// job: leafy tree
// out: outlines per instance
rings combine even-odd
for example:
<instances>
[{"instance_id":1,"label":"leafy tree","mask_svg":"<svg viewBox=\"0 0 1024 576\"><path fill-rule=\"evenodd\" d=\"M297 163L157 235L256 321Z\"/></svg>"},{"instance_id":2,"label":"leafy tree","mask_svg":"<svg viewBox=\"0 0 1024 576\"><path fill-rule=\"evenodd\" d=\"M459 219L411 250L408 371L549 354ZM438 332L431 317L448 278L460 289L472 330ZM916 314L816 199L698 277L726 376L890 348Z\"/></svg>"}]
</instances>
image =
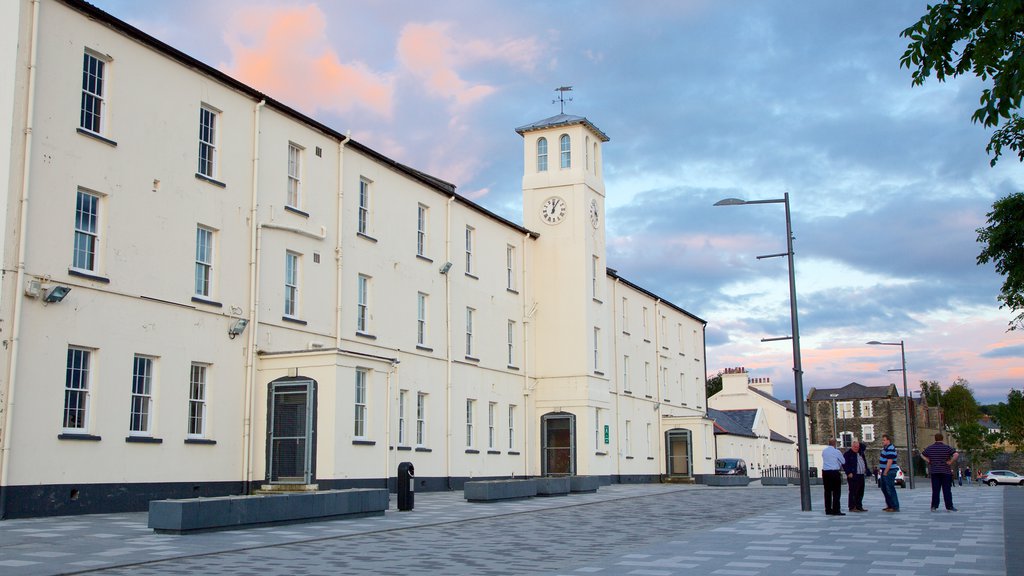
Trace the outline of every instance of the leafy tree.
<instances>
[{"instance_id":1,"label":"leafy tree","mask_svg":"<svg viewBox=\"0 0 1024 576\"><path fill-rule=\"evenodd\" d=\"M719 371L716 375L706 380L706 396L709 398L723 389L722 377L723 372Z\"/></svg>"},{"instance_id":2,"label":"leafy tree","mask_svg":"<svg viewBox=\"0 0 1024 576\"><path fill-rule=\"evenodd\" d=\"M980 99L981 106L972 114L972 121L996 129L986 149L992 156L991 165L997 162L1005 147L1014 152L1024 161L1024 121L1015 111L1020 107L1024 83L1024 4L1018 0L944 0L928 7L927 12L919 21L902 31L900 36L911 40L899 64L911 70L913 85L921 85L933 74L938 82L972 73L986 83Z\"/></svg>"},{"instance_id":3,"label":"leafy tree","mask_svg":"<svg viewBox=\"0 0 1024 576\"><path fill-rule=\"evenodd\" d=\"M966 461L979 466L992 460L1001 450L996 445L1001 435L988 432L986 428L976 421L959 424L951 427L950 432L956 441L957 450L966 456Z\"/></svg>"},{"instance_id":4,"label":"leafy tree","mask_svg":"<svg viewBox=\"0 0 1024 576\"><path fill-rule=\"evenodd\" d=\"M936 407L941 406L942 391L937 381L932 381L920 380L920 386L922 397L926 400L927 405Z\"/></svg>"},{"instance_id":5,"label":"leafy tree","mask_svg":"<svg viewBox=\"0 0 1024 576\"><path fill-rule=\"evenodd\" d=\"M932 74L940 82L963 75L973 74L985 83L980 99L980 107L972 114L972 121L994 130L986 150L992 156L990 164L994 166L1005 149L1013 152L1024 162L1024 118L1017 114L1024 94L1024 4L1019 0L944 0L928 7L919 21L902 31L900 35L910 41L899 65L911 71L913 86L922 85ZM1000 308L1006 307L1019 314L1009 322L1009 330L1024 328L1024 195L1017 193L997 201L988 215L988 226L977 229L978 241L985 246L977 260L979 265L994 261L998 272L1006 277L999 296Z\"/></svg>"},{"instance_id":6,"label":"leafy tree","mask_svg":"<svg viewBox=\"0 0 1024 576\"><path fill-rule=\"evenodd\" d=\"M941 404L945 418L946 426L955 427L971 423L977 423L979 412L977 403L967 380L962 378L957 378L954 382L943 394Z\"/></svg>"},{"instance_id":7,"label":"leafy tree","mask_svg":"<svg viewBox=\"0 0 1024 576\"><path fill-rule=\"evenodd\" d=\"M978 265L994 262L996 271L1005 277L998 300L1001 308L1007 308L1018 314L1010 320L1008 331L1024 327L1024 193L1017 192L994 202L991 212L987 213L987 226L977 229L977 239L984 247L977 259ZM1021 70L1021 82L1024 83L1024 70Z\"/></svg>"},{"instance_id":8,"label":"leafy tree","mask_svg":"<svg viewBox=\"0 0 1024 576\"><path fill-rule=\"evenodd\" d=\"M1015 447L1017 452L1024 452L1024 391L1013 389L1007 394L1007 401L998 405L995 410L995 416L1000 426L1002 439Z\"/></svg>"}]
</instances>

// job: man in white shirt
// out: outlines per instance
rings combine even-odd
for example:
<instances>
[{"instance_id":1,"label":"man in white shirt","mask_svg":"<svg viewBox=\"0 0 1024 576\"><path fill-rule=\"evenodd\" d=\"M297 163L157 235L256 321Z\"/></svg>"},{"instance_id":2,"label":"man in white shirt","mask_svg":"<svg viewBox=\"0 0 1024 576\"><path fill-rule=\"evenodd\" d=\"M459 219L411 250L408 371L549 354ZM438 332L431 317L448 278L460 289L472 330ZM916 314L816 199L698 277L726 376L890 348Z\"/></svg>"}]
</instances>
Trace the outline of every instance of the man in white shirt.
<instances>
[{"instance_id":1,"label":"man in white shirt","mask_svg":"<svg viewBox=\"0 0 1024 576\"><path fill-rule=\"evenodd\" d=\"M847 514L841 512L840 505L842 481L842 472L845 461L843 454L836 447L836 439L830 439L827 446L822 453L822 462L825 505L825 515L843 516Z\"/></svg>"}]
</instances>

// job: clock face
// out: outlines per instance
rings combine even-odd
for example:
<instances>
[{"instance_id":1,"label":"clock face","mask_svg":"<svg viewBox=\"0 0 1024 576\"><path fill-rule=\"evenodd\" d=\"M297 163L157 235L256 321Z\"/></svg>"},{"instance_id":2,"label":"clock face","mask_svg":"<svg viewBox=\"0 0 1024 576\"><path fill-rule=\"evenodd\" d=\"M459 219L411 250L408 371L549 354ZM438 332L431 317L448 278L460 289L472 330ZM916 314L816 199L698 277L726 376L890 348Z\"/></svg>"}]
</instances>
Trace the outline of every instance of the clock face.
<instances>
[{"instance_id":1,"label":"clock face","mask_svg":"<svg viewBox=\"0 0 1024 576\"><path fill-rule=\"evenodd\" d=\"M590 205L590 217L591 223L594 228L598 228L600 218L599 215L598 202L597 204L596 199L592 199Z\"/></svg>"},{"instance_id":2,"label":"clock face","mask_svg":"<svg viewBox=\"0 0 1024 576\"><path fill-rule=\"evenodd\" d=\"M557 224L563 220L567 211L567 206L565 200L556 196L546 199L541 208L541 217L544 222L550 224Z\"/></svg>"}]
</instances>

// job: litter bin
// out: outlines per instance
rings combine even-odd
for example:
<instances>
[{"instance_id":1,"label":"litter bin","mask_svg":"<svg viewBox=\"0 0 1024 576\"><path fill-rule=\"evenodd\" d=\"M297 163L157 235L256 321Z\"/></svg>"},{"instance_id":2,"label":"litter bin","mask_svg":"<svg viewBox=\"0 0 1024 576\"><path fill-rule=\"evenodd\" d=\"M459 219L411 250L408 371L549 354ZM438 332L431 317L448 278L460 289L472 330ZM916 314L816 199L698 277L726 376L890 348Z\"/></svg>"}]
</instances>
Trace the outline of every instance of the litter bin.
<instances>
[{"instance_id":1,"label":"litter bin","mask_svg":"<svg viewBox=\"0 0 1024 576\"><path fill-rule=\"evenodd\" d=\"M399 511L408 511L414 509L414 483L415 481L413 464L409 462L403 462L398 465L397 480L397 502Z\"/></svg>"}]
</instances>

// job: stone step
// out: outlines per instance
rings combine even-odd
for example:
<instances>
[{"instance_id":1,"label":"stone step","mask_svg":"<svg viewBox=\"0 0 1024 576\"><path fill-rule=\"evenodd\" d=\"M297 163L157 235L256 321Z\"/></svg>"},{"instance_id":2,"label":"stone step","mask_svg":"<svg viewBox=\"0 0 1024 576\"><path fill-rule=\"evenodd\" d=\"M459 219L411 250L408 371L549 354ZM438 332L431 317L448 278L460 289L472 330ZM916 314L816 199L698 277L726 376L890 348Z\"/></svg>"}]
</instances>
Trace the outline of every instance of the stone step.
<instances>
[{"instance_id":1,"label":"stone step","mask_svg":"<svg viewBox=\"0 0 1024 576\"><path fill-rule=\"evenodd\" d=\"M319 484L262 484L259 489L253 491L253 495L266 495L288 493L298 493L315 492L319 490Z\"/></svg>"}]
</instances>

